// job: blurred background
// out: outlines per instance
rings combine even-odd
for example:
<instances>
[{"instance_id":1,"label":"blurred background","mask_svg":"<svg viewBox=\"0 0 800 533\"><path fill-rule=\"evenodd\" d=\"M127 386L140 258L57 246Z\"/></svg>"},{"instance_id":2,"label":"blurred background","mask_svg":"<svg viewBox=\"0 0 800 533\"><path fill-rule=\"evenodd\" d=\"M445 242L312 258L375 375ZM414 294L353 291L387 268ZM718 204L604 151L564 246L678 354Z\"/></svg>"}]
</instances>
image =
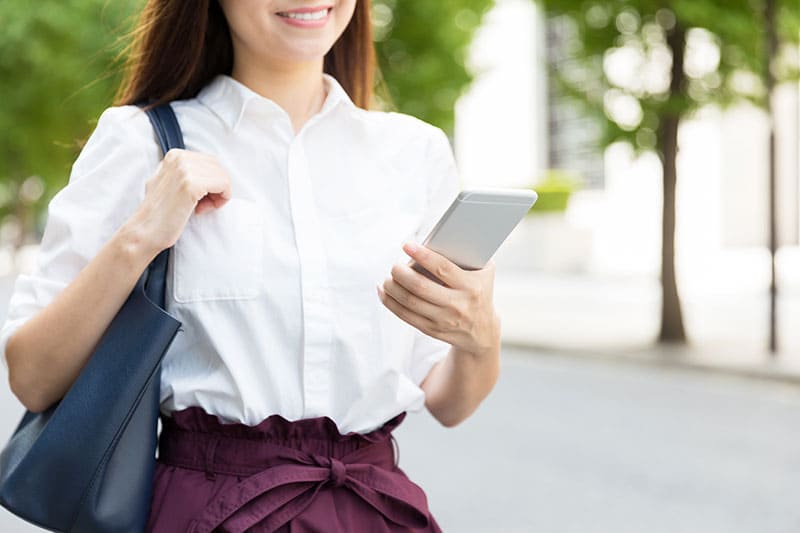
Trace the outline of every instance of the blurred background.
<instances>
[{"instance_id":1,"label":"blurred background","mask_svg":"<svg viewBox=\"0 0 800 533\"><path fill-rule=\"evenodd\" d=\"M455 428L443 428L425 411L412 414L397 431L402 466L428 493L430 506L445 531L716 532L800 532L800 512L794 499L800 488L800 83L800 4L786 0L601 1L467 0L373 0L373 22L384 91L375 106L412 114L446 129L451 138L464 187L523 187L536 189L540 199L496 253L495 303L503 325L502 373L495 389L470 418ZM0 310L4 310L17 274L32 267L51 196L66 184L72 163L119 83L127 36L143 1L75 0L70 2L6 0L0 4ZM24 409L5 386L0 389L0 438L6 442ZM36 531L6 511L0 511L0 530Z\"/></svg>"}]
</instances>

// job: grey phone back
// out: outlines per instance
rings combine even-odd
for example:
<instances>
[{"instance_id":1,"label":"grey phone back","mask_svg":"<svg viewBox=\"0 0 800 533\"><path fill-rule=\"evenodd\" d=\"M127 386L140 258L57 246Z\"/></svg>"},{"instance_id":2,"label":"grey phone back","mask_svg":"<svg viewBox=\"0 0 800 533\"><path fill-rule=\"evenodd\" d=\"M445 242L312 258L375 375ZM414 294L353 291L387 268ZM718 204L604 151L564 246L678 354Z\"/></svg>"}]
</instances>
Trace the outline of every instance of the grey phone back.
<instances>
[{"instance_id":1,"label":"grey phone back","mask_svg":"<svg viewBox=\"0 0 800 533\"><path fill-rule=\"evenodd\" d=\"M465 270L482 269L533 205L537 198L536 192L530 189L484 188L474 188L461 191L431 230L422 244L443 255Z\"/></svg>"}]
</instances>

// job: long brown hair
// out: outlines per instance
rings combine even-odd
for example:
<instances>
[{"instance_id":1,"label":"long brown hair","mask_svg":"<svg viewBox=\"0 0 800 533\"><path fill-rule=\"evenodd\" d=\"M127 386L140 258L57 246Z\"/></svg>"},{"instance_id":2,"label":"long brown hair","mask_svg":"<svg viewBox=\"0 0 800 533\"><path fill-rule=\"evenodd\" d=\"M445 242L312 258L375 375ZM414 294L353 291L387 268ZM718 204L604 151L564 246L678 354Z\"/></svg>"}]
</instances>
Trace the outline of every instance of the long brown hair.
<instances>
[{"instance_id":1,"label":"long brown hair","mask_svg":"<svg viewBox=\"0 0 800 533\"><path fill-rule=\"evenodd\" d=\"M120 55L126 56L123 79L114 97L114 105L125 105L151 100L150 107L177 99L193 98L217 74L231 74L233 65L233 46L227 21L217 0L147 0L145 5L131 34L132 38ZM324 58L323 70L336 78L357 106L366 109L371 107L375 76L379 75L374 46L370 14L370 0L357 0L354 13L348 25Z\"/></svg>"}]
</instances>

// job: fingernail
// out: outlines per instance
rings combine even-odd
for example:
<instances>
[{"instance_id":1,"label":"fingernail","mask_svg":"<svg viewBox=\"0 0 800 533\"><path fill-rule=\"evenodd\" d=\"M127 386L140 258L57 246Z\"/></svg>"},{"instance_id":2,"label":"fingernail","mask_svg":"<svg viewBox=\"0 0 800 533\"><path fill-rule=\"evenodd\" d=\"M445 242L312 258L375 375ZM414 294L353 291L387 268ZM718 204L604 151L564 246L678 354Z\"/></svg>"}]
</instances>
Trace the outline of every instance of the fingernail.
<instances>
[{"instance_id":1,"label":"fingernail","mask_svg":"<svg viewBox=\"0 0 800 533\"><path fill-rule=\"evenodd\" d=\"M405 243L405 249L410 253L414 253L420 248L413 242L409 242L411 241Z\"/></svg>"}]
</instances>

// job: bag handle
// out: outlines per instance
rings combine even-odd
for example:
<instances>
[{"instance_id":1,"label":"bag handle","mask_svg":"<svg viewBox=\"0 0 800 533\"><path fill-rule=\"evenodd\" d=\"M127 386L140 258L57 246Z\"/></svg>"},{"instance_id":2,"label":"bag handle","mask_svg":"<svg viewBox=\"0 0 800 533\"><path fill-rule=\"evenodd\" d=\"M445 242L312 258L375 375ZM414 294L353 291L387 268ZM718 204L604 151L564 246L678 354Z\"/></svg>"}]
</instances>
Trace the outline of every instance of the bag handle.
<instances>
[{"instance_id":1,"label":"bag handle","mask_svg":"<svg viewBox=\"0 0 800 533\"><path fill-rule=\"evenodd\" d=\"M167 102L144 110L154 128L162 153L162 157L172 148L185 149L183 135L177 118L169 102ZM165 298L167 269L169 254L172 247L168 247L160 252L152 261L146 270L139 279L136 285L136 290L143 291L148 298L165 310ZM137 103L140 108L151 103L153 99Z\"/></svg>"},{"instance_id":2,"label":"bag handle","mask_svg":"<svg viewBox=\"0 0 800 533\"><path fill-rule=\"evenodd\" d=\"M162 151L162 158L171 148L176 148L185 149L184 142L181 129L174 112L169 102L145 110L156 132Z\"/></svg>"}]
</instances>

